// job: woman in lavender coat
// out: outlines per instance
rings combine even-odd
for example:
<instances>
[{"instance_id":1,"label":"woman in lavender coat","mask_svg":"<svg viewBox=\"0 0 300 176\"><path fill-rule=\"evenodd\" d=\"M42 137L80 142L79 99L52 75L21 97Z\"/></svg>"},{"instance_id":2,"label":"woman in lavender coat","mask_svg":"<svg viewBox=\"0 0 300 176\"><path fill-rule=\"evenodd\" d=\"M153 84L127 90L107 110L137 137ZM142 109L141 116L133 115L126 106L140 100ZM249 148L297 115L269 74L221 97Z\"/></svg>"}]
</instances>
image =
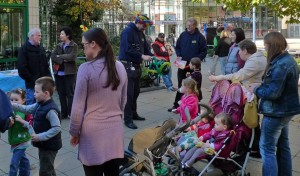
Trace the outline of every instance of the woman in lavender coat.
<instances>
[{"instance_id":1,"label":"woman in lavender coat","mask_svg":"<svg viewBox=\"0 0 300 176\"><path fill-rule=\"evenodd\" d=\"M123 123L122 116L127 97L127 75L124 66L120 62L115 60L112 48L104 31L99 28L92 28L83 34L82 41L83 49L88 61L80 66L78 71L76 83L75 92L72 108L70 124L70 131L71 137L70 142L73 147L79 144L78 151L78 159L82 162L84 170L86 176L97 176L102 175L115 176L119 176L119 159L124 157L124 150Z\"/></svg>"}]
</instances>

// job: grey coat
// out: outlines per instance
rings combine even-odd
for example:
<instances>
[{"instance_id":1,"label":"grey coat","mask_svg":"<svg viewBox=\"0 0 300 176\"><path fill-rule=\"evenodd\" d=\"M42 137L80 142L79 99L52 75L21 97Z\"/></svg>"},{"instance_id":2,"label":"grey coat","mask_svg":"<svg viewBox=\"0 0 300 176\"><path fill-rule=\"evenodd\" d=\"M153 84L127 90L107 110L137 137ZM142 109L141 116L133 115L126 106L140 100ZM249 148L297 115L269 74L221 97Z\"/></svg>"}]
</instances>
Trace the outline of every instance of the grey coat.
<instances>
[{"instance_id":1,"label":"grey coat","mask_svg":"<svg viewBox=\"0 0 300 176\"><path fill-rule=\"evenodd\" d=\"M58 44L57 45L51 54L51 58L54 64L55 63L61 65L63 62L64 64L64 73L65 75L69 75L76 74L77 69L76 66L76 60L77 56L78 46L74 41L71 41L69 45L65 47L64 53L62 52L63 46L63 42L62 42ZM54 71L55 74L58 74L56 73L58 72Z\"/></svg>"}]
</instances>

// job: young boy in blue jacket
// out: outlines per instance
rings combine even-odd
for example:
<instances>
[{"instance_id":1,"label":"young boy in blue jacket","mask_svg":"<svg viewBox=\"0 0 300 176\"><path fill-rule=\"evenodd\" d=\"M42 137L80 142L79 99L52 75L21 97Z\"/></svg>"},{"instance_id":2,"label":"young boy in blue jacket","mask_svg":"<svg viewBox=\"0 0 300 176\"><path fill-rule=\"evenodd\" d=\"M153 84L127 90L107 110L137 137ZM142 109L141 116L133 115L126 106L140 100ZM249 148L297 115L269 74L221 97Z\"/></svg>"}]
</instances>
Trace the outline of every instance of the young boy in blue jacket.
<instances>
[{"instance_id":1,"label":"young boy in blue jacket","mask_svg":"<svg viewBox=\"0 0 300 176\"><path fill-rule=\"evenodd\" d=\"M56 175L54 167L54 161L58 151L62 146L61 134L60 112L55 102L53 101L52 96L55 89L55 83L51 77L42 77L37 79L35 83L35 91L34 96L37 103L30 105L23 105L12 103L14 110L22 112L26 114L33 114L33 128L35 133L31 133L32 145L38 148L39 155L40 165L39 175L46 176L51 176Z\"/></svg>"}]
</instances>

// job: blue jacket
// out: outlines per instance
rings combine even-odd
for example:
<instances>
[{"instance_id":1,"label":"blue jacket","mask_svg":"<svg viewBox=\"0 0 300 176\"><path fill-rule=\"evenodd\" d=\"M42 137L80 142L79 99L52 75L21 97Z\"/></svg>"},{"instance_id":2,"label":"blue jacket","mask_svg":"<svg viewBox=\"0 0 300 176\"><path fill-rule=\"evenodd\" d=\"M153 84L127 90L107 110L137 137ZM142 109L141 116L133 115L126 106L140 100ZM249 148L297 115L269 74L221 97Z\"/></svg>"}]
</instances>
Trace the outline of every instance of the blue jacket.
<instances>
[{"instance_id":1,"label":"blue jacket","mask_svg":"<svg viewBox=\"0 0 300 176\"><path fill-rule=\"evenodd\" d=\"M228 75L226 74L231 74L239 71L238 58L239 48L237 44L234 44L231 48L230 46L227 62L225 66L225 74Z\"/></svg>"},{"instance_id":2,"label":"blue jacket","mask_svg":"<svg viewBox=\"0 0 300 176\"><path fill-rule=\"evenodd\" d=\"M121 34L121 38L119 54L119 60L123 60L132 62L136 64L141 64L142 62L142 57L141 59L142 54L149 55L153 56L153 55L149 49L149 47L144 34L142 31L139 31L135 24L131 22L122 32Z\"/></svg>"},{"instance_id":3,"label":"blue jacket","mask_svg":"<svg viewBox=\"0 0 300 176\"><path fill-rule=\"evenodd\" d=\"M267 116L274 117L283 117L292 116L300 113L300 109L298 89L299 70L295 61L291 55L286 52L279 55L270 63L269 67L266 72L262 85L254 89L254 93L261 99L259 106L259 112Z\"/></svg>"},{"instance_id":4,"label":"blue jacket","mask_svg":"<svg viewBox=\"0 0 300 176\"><path fill-rule=\"evenodd\" d=\"M203 61L207 54L207 47L206 40L203 35L199 32L198 28L196 28L194 33L192 34L187 31L182 32L177 41L175 49L178 57L182 57L182 60L189 61L194 57L199 57Z\"/></svg>"}]
</instances>

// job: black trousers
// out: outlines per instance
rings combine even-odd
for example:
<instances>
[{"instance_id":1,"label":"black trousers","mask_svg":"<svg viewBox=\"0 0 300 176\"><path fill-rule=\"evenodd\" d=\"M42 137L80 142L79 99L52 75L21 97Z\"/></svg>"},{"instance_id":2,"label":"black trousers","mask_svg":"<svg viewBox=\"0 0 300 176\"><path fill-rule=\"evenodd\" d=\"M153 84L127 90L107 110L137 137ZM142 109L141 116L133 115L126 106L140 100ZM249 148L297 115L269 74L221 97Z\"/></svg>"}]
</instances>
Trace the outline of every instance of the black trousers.
<instances>
[{"instance_id":1,"label":"black trousers","mask_svg":"<svg viewBox=\"0 0 300 176\"><path fill-rule=\"evenodd\" d=\"M84 171L86 176L103 176L104 173L104 176L119 176L119 173L120 159L113 159L111 160L106 162L100 165L89 166L83 165Z\"/></svg>"},{"instance_id":2,"label":"black trousers","mask_svg":"<svg viewBox=\"0 0 300 176\"><path fill-rule=\"evenodd\" d=\"M54 167L54 163L56 156L58 152L59 151L48 150L40 149L39 147L38 152L40 163L39 176L56 176L55 168Z\"/></svg>"},{"instance_id":3,"label":"black trousers","mask_svg":"<svg viewBox=\"0 0 300 176\"><path fill-rule=\"evenodd\" d=\"M62 118L66 118L70 115L71 111L74 93L74 87L75 75L67 75L61 76L55 75L56 88L57 88L58 93L61 106L61 116Z\"/></svg>"},{"instance_id":4,"label":"black trousers","mask_svg":"<svg viewBox=\"0 0 300 176\"><path fill-rule=\"evenodd\" d=\"M191 72L191 70L190 69L186 69L182 70L183 69L178 69L177 76L178 83L178 87L179 89L182 85L182 80L188 77L186 77L187 72ZM177 107L179 106L178 101L180 101L181 98L183 94L178 91L177 91L174 103L174 106Z\"/></svg>"},{"instance_id":5,"label":"black trousers","mask_svg":"<svg viewBox=\"0 0 300 176\"><path fill-rule=\"evenodd\" d=\"M132 118L135 116L137 116L137 101L140 91L140 86L141 72L141 68L139 65L135 65L133 68L129 63L123 63L123 64L125 67L127 74L128 78L127 95L127 102L125 106L124 115L124 119L125 123L129 123L133 121Z\"/></svg>"}]
</instances>

